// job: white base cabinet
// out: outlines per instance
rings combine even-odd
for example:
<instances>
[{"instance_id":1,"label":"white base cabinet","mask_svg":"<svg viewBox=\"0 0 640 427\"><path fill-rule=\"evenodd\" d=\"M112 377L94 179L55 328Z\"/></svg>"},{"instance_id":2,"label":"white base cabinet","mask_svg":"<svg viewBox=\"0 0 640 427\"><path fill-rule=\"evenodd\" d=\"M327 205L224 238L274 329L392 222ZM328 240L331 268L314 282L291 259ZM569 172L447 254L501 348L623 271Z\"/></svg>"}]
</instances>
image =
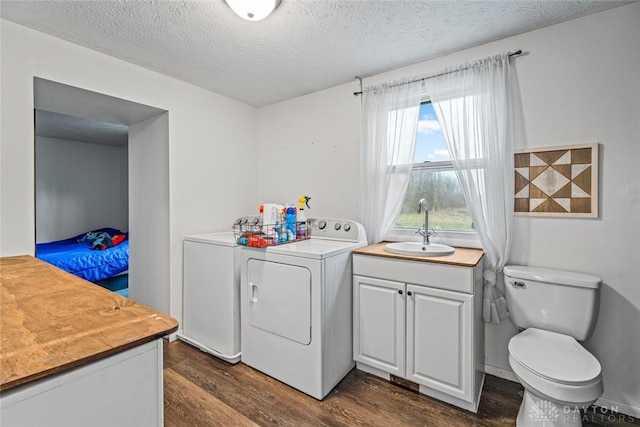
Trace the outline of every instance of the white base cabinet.
<instances>
[{"instance_id":1,"label":"white base cabinet","mask_svg":"<svg viewBox=\"0 0 640 427\"><path fill-rule=\"evenodd\" d=\"M484 326L481 316L482 300L482 266L465 267L354 254L353 260L354 324L354 358L358 368L388 379L393 375L418 384L420 392L473 412L477 411L484 375Z\"/></svg>"},{"instance_id":2,"label":"white base cabinet","mask_svg":"<svg viewBox=\"0 0 640 427\"><path fill-rule=\"evenodd\" d=\"M6 426L87 427L109 427L118 426L125 427L154 426L159 427L163 425L163 349L162 338L59 374L55 375L3 392L0 396L1 425Z\"/></svg>"}]
</instances>

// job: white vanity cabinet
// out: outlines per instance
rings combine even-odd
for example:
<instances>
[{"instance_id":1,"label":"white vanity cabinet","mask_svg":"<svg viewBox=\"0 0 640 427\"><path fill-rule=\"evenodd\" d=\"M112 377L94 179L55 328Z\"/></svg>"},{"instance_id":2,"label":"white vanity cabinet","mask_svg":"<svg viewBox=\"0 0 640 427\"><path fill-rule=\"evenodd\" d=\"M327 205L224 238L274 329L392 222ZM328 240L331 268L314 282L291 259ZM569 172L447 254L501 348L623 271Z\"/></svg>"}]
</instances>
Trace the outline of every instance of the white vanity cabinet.
<instances>
[{"instance_id":1,"label":"white vanity cabinet","mask_svg":"<svg viewBox=\"0 0 640 427\"><path fill-rule=\"evenodd\" d=\"M378 279L362 276L354 275L353 279L354 305L353 309L354 335L354 360L397 376L405 377L405 359L406 303L406 287L404 283Z\"/></svg>"},{"instance_id":2,"label":"white vanity cabinet","mask_svg":"<svg viewBox=\"0 0 640 427\"><path fill-rule=\"evenodd\" d=\"M476 265L453 265L396 257L384 257L361 254L365 249L356 252L353 257L354 329L354 358L358 368L389 380L403 379L415 384L420 392L473 412L477 411L484 375L484 324L482 320L482 272L481 251Z\"/></svg>"}]
</instances>

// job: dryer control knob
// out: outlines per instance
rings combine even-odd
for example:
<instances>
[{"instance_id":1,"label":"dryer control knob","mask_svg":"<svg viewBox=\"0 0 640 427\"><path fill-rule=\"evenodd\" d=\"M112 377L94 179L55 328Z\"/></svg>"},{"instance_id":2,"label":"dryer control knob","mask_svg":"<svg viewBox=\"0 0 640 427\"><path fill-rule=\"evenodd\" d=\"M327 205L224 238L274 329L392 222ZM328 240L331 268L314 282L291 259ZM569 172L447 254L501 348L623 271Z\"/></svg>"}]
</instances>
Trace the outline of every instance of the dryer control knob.
<instances>
[{"instance_id":1,"label":"dryer control knob","mask_svg":"<svg viewBox=\"0 0 640 427\"><path fill-rule=\"evenodd\" d=\"M336 223L334 227L336 231L340 230L341 226L341 224L340 223Z\"/></svg>"},{"instance_id":2,"label":"dryer control knob","mask_svg":"<svg viewBox=\"0 0 640 427\"><path fill-rule=\"evenodd\" d=\"M352 226L348 223L344 225L344 231L346 231L346 232L350 231L351 227Z\"/></svg>"},{"instance_id":3,"label":"dryer control knob","mask_svg":"<svg viewBox=\"0 0 640 427\"><path fill-rule=\"evenodd\" d=\"M326 221L322 220L318 223L318 227L321 231L322 230L326 227Z\"/></svg>"}]
</instances>

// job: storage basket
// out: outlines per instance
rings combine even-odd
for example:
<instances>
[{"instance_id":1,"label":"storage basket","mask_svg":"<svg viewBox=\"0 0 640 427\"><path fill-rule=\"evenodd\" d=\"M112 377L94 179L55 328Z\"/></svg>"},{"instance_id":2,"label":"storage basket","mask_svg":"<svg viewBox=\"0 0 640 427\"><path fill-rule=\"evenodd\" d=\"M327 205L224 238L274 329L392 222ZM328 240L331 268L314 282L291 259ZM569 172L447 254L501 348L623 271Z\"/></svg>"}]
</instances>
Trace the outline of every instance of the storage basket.
<instances>
[{"instance_id":1,"label":"storage basket","mask_svg":"<svg viewBox=\"0 0 640 427\"><path fill-rule=\"evenodd\" d=\"M248 223L238 223L234 225L234 235L237 243L244 246L259 247L264 247L296 242L309 239L311 236L311 229L306 221L302 227L303 222L271 224L262 224L258 222Z\"/></svg>"}]
</instances>

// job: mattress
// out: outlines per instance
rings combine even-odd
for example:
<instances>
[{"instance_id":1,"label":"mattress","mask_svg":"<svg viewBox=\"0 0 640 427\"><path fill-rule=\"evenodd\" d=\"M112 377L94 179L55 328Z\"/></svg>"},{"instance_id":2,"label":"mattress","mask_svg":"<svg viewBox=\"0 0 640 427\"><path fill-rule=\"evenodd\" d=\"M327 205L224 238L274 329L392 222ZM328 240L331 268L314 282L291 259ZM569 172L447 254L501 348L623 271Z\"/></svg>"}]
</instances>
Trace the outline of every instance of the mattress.
<instances>
[{"instance_id":1,"label":"mattress","mask_svg":"<svg viewBox=\"0 0 640 427\"><path fill-rule=\"evenodd\" d=\"M95 250L87 243L78 241L85 233L68 239L46 243L36 244L36 257L74 275L89 281L94 282L108 278L127 271L129 263L129 245L128 234L112 228L104 228L94 231L104 231L110 234L124 234L128 237L124 242L104 250Z\"/></svg>"}]
</instances>

